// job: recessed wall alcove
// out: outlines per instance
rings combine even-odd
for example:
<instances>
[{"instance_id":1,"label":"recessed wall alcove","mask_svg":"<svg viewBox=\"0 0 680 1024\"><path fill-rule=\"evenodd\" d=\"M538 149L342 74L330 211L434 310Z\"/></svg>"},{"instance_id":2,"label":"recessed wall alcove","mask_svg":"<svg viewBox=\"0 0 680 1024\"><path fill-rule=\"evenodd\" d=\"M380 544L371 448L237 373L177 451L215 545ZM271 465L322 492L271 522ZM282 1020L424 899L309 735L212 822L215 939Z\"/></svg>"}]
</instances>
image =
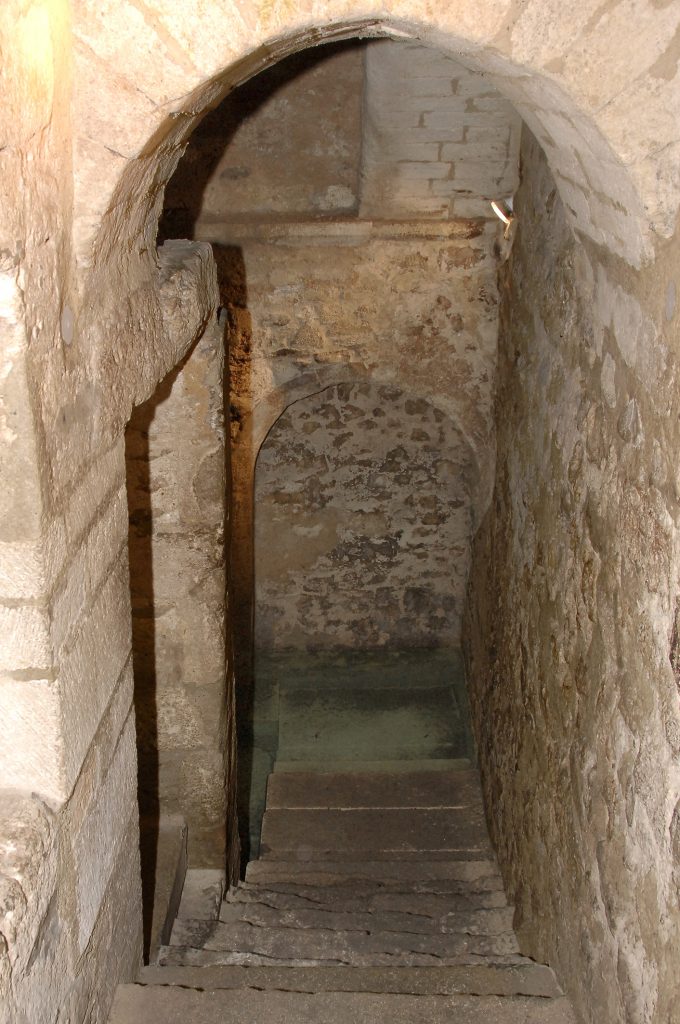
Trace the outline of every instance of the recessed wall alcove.
<instances>
[{"instance_id":1,"label":"recessed wall alcove","mask_svg":"<svg viewBox=\"0 0 680 1024\"><path fill-rule=\"evenodd\" d=\"M472 522L471 487L474 467L469 446L448 417L433 405L390 384L362 381L341 383L292 403L273 425L259 451L254 479L254 559L255 565L254 694L250 721L240 724L243 781L242 816L248 819L250 853L256 855L267 774L278 766L371 763L446 761L474 757L460 648L462 617L470 559Z\"/></svg>"}]
</instances>

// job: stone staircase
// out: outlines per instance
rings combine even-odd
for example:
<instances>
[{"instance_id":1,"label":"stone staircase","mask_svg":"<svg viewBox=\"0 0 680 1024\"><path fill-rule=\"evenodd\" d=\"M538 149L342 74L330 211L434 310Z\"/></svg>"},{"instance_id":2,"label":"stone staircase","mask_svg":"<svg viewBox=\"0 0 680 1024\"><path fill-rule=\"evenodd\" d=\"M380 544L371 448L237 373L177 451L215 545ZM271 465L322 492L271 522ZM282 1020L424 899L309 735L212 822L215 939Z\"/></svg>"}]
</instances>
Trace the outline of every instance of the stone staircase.
<instances>
[{"instance_id":1,"label":"stone staircase","mask_svg":"<svg viewBox=\"0 0 680 1024\"><path fill-rule=\"evenodd\" d=\"M161 948L158 966L144 968L137 983L118 987L110 1024L324 1024L439 1024L572 1024L574 1017L549 968L521 956L512 927L512 908L508 906L486 830L479 781L474 769L452 770L441 760L437 770L374 771L371 764L353 764L353 771L275 771L269 778L259 858L249 864L245 882L222 897L219 878L210 872L190 872L169 944Z\"/></svg>"}]
</instances>

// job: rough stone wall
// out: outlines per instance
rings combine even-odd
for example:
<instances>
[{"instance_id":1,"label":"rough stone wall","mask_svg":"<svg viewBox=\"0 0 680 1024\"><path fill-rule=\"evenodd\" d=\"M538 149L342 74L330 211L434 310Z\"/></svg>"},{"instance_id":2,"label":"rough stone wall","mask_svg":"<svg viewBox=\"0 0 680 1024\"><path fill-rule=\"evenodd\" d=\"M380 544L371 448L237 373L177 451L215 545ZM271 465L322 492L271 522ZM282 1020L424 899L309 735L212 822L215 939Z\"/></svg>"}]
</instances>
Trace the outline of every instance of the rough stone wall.
<instances>
[{"instance_id":1,"label":"rough stone wall","mask_svg":"<svg viewBox=\"0 0 680 1024\"><path fill-rule=\"evenodd\" d=\"M496 261L493 252L497 223L465 220L438 224L349 220L282 224L232 224L212 233L218 262L224 260L223 278L228 287L222 297L231 314L231 398L235 441L250 447L253 457L277 415L294 399L347 378L347 371L400 387L406 383L412 395L430 400L457 424L473 450L478 466L477 493L488 491L493 475L493 386L495 371L497 323Z\"/></svg>"},{"instance_id":2,"label":"rough stone wall","mask_svg":"<svg viewBox=\"0 0 680 1024\"><path fill-rule=\"evenodd\" d=\"M470 550L470 449L444 414L424 400L414 398L392 386L348 383L336 386L292 405L276 422L258 455L255 484L256 649L393 648L458 646Z\"/></svg>"},{"instance_id":3,"label":"rough stone wall","mask_svg":"<svg viewBox=\"0 0 680 1024\"><path fill-rule=\"evenodd\" d=\"M554 965L583 1020L666 1024L677 1017L677 955L680 939L677 893L680 880L680 697L678 683L678 618L680 482L674 453L678 446L678 257L662 247L658 264L639 274L598 247L574 240L542 152L527 133L522 155L523 179L517 202L519 229L509 268L503 279L499 363L497 475L493 502L475 542L466 635L472 704L492 833L516 909L524 950Z\"/></svg>"},{"instance_id":4,"label":"rough stone wall","mask_svg":"<svg viewBox=\"0 0 680 1024\"><path fill-rule=\"evenodd\" d=\"M458 221L438 224L347 221L318 224L227 225L214 249L231 289L221 297L230 310L230 338L234 520L232 558L237 678L247 684L254 612L253 551L253 472L258 449L275 420L290 403L350 377L407 389L411 399L427 401L452 422L468 446L473 467L468 493L471 522L478 520L490 493L494 462L492 407L497 325L497 299L492 245L497 229L487 222Z\"/></svg>"},{"instance_id":5,"label":"rough stone wall","mask_svg":"<svg viewBox=\"0 0 680 1024\"><path fill-rule=\"evenodd\" d=\"M130 531L129 541L135 699L138 742L140 811L143 817L180 815L188 822L189 862L198 866L224 867L226 841L235 841L234 819L227 816L226 780L233 767L233 750L229 749L229 721L233 713L226 615L227 586L226 571L228 481L224 426L224 358L223 329L215 319L183 362L163 381L151 399L136 408L126 431L127 485Z\"/></svg>"}]
</instances>

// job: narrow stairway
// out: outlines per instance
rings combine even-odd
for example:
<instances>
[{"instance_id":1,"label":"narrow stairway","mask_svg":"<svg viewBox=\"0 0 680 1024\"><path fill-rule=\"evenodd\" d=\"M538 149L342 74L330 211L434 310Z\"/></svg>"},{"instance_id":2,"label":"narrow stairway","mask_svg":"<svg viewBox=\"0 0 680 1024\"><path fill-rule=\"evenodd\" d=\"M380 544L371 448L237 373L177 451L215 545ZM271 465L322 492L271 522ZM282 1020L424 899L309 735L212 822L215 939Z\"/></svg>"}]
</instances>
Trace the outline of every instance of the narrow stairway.
<instances>
[{"instance_id":1,"label":"narrow stairway","mask_svg":"<svg viewBox=\"0 0 680 1024\"><path fill-rule=\"evenodd\" d=\"M405 762L398 771L373 771L354 763L352 771L275 771L269 778L259 858L248 865L246 880L221 900L199 871L185 891L169 944L161 949L158 966L144 968L137 983L118 987L110 1024L422 1024L572 1024L574 1017L549 968L521 956L512 927L512 915L486 831L478 776L474 770L412 770Z\"/></svg>"}]
</instances>

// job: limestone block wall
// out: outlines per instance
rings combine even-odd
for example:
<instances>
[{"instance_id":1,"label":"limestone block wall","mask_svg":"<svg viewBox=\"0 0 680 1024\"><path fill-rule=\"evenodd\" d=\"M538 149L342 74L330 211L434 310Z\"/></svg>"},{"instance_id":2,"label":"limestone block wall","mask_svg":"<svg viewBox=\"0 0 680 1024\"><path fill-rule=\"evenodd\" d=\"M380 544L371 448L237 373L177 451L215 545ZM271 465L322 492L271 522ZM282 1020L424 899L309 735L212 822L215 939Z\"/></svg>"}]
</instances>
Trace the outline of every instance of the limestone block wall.
<instances>
[{"instance_id":1,"label":"limestone block wall","mask_svg":"<svg viewBox=\"0 0 680 1024\"><path fill-rule=\"evenodd\" d=\"M90 1006L107 1007L116 983L101 970L100 963L115 947L123 974L132 974L141 956L140 886L138 844L139 818L136 799L135 742L130 641L123 445L120 441L91 462L82 480L64 494L47 534L51 542L41 553L51 571L48 599L36 593L12 604L17 613L22 607L41 609L51 628L43 650L46 663L6 671L3 689L2 775L7 785L0 799L0 1021L51 1024L58 1009L80 1021ZM8 581L36 584L24 546L22 574L17 560Z\"/></svg>"},{"instance_id":2,"label":"limestone block wall","mask_svg":"<svg viewBox=\"0 0 680 1024\"><path fill-rule=\"evenodd\" d=\"M223 329L215 318L184 361L164 380L151 398L135 409L126 432L127 487L130 528L129 544L135 698L139 759L139 798L142 817L181 815L188 822L189 862L201 866L224 867L226 843L235 843L235 821L227 813L227 776L234 768L229 726L232 714L233 690L228 641L226 555L227 546L228 466L224 426L224 356Z\"/></svg>"},{"instance_id":3,"label":"limestone block wall","mask_svg":"<svg viewBox=\"0 0 680 1024\"><path fill-rule=\"evenodd\" d=\"M118 978L133 976L141 960L142 939L136 758L127 541L128 528L122 424L149 379L186 351L215 310L215 276L206 247L188 244L163 254L153 282L141 282L135 301L154 327L128 364L100 362L96 387L82 366L83 351L91 352L88 323L75 321L73 293L67 288L68 261L54 241L46 251L32 228L6 219L1 228L23 242L3 267L3 319L12 329L2 331L3 455L7 496L12 495L0 548L4 614L2 618L4 659L0 681L0 772L3 788L0 804L0 1019L5 1024L51 1024L57 1018L104 1023ZM51 150L34 124L29 140L18 140L16 152L43 175L32 184L49 192L50 171L40 166ZM40 239L52 224L59 241L58 193L47 204L33 203L44 212ZM30 110L21 91L15 125L25 127ZM23 180L21 197L32 180L14 166L14 181ZM41 136L46 149L33 150L33 138ZM129 386L134 359L137 371L134 388ZM54 302L58 286L62 305Z\"/></svg>"},{"instance_id":4,"label":"limestone block wall","mask_svg":"<svg viewBox=\"0 0 680 1024\"><path fill-rule=\"evenodd\" d=\"M491 830L517 911L523 950L555 965L583 1021L665 1022L677 1016L677 953L680 941L678 904L680 813L680 697L677 667L680 487L677 469L679 402L677 248L640 274L586 241L574 242L541 149L527 134L522 154L523 182L518 197L519 230L502 289L498 394L498 457L494 498L475 542L466 633L472 703Z\"/></svg>"},{"instance_id":5,"label":"limestone block wall","mask_svg":"<svg viewBox=\"0 0 680 1024\"><path fill-rule=\"evenodd\" d=\"M385 40L372 43L365 50L364 120L361 174L361 215L368 217L488 217L489 200L511 198L518 184L518 152L521 121L514 107L487 79L446 54L415 43Z\"/></svg>"},{"instance_id":6,"label":"limestone block wall","mask_svg":"<svg viewBox=\"0 0 680 1024\"><path fill-rule=\"evenodd\" d=\"M255 570L256 592L255 643L258 650L347 648L359 649L457 646L469 564L471 516L469 488L473 469L470 449L448 418L434 406L388 385L378 386L367 383L337 385L291 405L274 425L259 453L255 479Z\"/></svg>"}]
</instances>

